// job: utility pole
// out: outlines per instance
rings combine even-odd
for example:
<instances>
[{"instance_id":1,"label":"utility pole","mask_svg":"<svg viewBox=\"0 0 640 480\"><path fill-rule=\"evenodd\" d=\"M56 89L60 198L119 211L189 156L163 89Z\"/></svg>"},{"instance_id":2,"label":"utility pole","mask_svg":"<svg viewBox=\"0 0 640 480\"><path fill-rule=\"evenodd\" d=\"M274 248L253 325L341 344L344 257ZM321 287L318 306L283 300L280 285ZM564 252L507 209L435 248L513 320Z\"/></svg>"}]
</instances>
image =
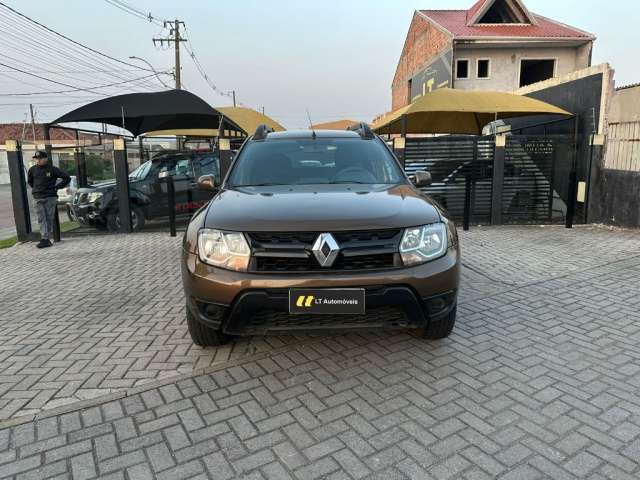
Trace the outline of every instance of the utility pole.
<instances>
[{"instance_id":1,"label":"utility pole","mask_svg":"<svg viewBox=\"0 0 640 480\"><path fill-rule=\"evenodd\" d=\"M170 37L168 38L153 38L152 40L154 44L159 43L162 47L166 41L169 46L173 41L175 52L175 89L181 89L181 78L180 55L180 42L188 41L180 36L180 25L184 26L184 22L180 21L177 19L172 22L164 22L165 27L170 23L172 26L169 33Z\"/></svg>"},{"instance_id":2,"label":"utility pole","mask_svg":"<svg viewBox=\"0 0 640 480\"><path fill-rule=\"evenodd\" d=\"M235 90L232 90L233 102L234 109L236 106L236 94Z\"/></svg>"},{"instance_id":3,"label":"utility pole","mask_svg":"<svg viewBox=\"0 0 640 480\"><path fill-rule=\"evenodd\" d=\"M29 104L30 110L31 121L33 140L35 145L36 139L35 126L35 122L33 106L32 104Z\"/></svg>"}]
</instances>

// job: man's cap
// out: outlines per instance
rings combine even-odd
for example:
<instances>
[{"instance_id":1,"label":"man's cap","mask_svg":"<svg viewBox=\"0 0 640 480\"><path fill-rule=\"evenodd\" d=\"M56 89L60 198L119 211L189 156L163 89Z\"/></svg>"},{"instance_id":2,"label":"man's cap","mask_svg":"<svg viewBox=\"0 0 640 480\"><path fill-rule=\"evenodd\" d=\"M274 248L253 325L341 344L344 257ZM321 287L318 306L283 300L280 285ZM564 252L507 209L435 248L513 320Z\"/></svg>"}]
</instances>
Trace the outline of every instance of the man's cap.
<instances>
[{"instance_id":1,"label":"man's cap","mask_svg":"<svg viewBox=\"0 0 640 480\"><path fill-rule=\"evenodd\" d=\"M37 150L32 158L37 159L41 159L48 158L47 154L45 151L39 150L38 151Z\"/></svg>"}]
</instances>

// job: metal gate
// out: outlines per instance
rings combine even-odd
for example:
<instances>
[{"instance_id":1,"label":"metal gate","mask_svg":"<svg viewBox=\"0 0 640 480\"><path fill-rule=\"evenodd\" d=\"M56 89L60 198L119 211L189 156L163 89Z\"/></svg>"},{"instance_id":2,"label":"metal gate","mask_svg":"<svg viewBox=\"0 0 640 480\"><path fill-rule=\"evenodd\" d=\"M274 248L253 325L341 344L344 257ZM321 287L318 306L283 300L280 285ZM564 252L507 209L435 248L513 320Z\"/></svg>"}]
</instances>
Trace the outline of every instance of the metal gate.
<instances>
[{"instance_id":1,"label":"metal gate","mask_svg":"<svg viewBox=\"0 0 640 480\"><path fill-rule=\"evenodd\" d=\"M471 224L489 223L491 214L492 181L491 176L495 146L495 137L446 136L429 138L407 138L405 149L405 170L409 175L418 170L425 170L431 173L433 181L432 185L424 190L428 194L450 213L456 221L463 221L466 203L471 205Z\"/></svg>"},{"instance_id":2,"label":"metal gate","mask_svg":"<svg viewBox=\"0 0 640 480\"><path fill-rule=\"evenodd\" d=\"M575 196L575 191L572 187L572 172L575 168L575 138L568 134L545 135L507 135L477 137L467 136L445 136L426 138L407 138L405 143L404 160L406 173L411 174L418 170L426 170L432 174L432 186L422 189L446 209L455 221L469 224L566 224L569 200Z\"/></svg>"}]
</instances>

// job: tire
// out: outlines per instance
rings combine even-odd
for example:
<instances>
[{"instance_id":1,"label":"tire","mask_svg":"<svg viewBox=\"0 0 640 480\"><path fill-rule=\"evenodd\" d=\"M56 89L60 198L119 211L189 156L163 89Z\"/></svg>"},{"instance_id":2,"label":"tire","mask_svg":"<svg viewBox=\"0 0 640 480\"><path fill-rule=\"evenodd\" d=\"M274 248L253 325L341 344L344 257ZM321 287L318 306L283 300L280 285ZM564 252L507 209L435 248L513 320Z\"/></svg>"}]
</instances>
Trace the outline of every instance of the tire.
<instances>
[{"instance_id":1,"label":"tire","mask_svg":"<svg viewBox=\"0 0 640 480\"><path fill-rule=\"evenodd\" d=\"M437 340L449 337L452 332L456 321L457 307L455 306L448 315L438 322L429 322L428 328L419 329L417 333L419 337L432 340Z\"/></svg>"},{"instance_id":2,"label":"tire","mask_svg":"<svg viewBox=\"0 0 640 480\"><path fill-rule=\"evenodd\" d=\"M230 337L222 332L221 329L215 330L206 326L200 322L193 316L188 307L186 309L186 316L188 329L193 342L197 345L202 347L215 346L219 346L223 345L229 341Z\"/></svg>"},{"instance_id":3,"label":"tire","mask_svg":"<svg viewBox=\"0 0 640 480\"><path fill-rule=\"evenodd\" d=\"M145 221L144 211L140 207L132 205L131 207L132 227L132 231L139 231L144 227ZM120 221L117 209L111 209L107 215L107 225L109 230L115 232L120 230Z\"/></svg>"},{"instance_id":4,"label":"tire","mask_svg":"<svg viewBox=\"0 0 640 480\"><path fill-rule=\"evenodd\" d=\"M74 215L70 206L67 203L66 207L66 211L68 219L71 222L76 222L77 220Z\"/></svg>"}]
</instances>

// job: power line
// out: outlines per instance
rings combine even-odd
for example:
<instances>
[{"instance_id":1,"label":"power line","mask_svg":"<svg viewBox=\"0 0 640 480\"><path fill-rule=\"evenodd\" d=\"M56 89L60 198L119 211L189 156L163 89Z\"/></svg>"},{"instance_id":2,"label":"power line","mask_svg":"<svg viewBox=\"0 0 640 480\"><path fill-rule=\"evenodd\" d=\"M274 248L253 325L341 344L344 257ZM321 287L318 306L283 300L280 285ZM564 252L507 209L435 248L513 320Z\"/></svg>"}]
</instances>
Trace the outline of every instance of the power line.
<instances>
[{"instance_id":1,"label":"power line","mask_svg":"<svg viewBox=\"0 0 640 480\"><path fill-rule=\"evenodd\" d=\"M204 68L197 57L193 48L193 43L191 40L191 35L189 31L187 25L184 25L186 35L187 33L187 38L190 42L191 46L185 44L185 48L189 54L193 62L201 76L212 90L219 95L234 99L234 103L245 106L242 102L235 102L235 91L224 91L217 87L205 72Z\"/></svg>"},{"instance_id":2,"label":"power line","mask_svg":"<svg viewBox=\"0 0 640 480\"><path fill-rule=\"evenodd\" d=\"M88 89L79 87L69 90L50 91L44 92L14 93L0 93L0 96L24 96L41 95L56 94L69 93L81 91L91 91ZM93 85L90 90L106 88L135 82L144 79L155 76L155 74L121 82L117 82L109 84L94 86ZM32 73L26 72L31 75L37 76ZM47 80L43 77L37 77L40 78Z\"/></svg>"},{"instance_id":3,"label":"power line","mask_svg":"<svg viewBox=\"0 0 640 480\"><path fill-rule=\"evenodd\" d=\"M181 74L180 51L180 43L188 41L180 36L180 25L185 26L184 22L177 19L172 22L166 22L164 23L172 25L168 38L154 38L152 39L154 46L158 42L161 46L166 42L169 46L172 42L174 43L175 57L175 67L174 71L175 79L175 88L179 90L181 87Z\"/></svg>"},{"instance_id":4,"label":"power line","mask_svg":"<svg viewBox=\"0 0 640 480\"><path fill-rule=\"evenodd\" d=\"M109 4L125 12L138 18L143 19L149 22L149 23L153 23L159 26L165 27L166 23L166 19L161 19L152 15L151 12L145 13L132 6L121 0L104 0Z\"/></svg>"},{"instance_id":5,"label":"power line","mask_svg":"<svg viewBox=\"0 0 640 480\"><path fill-rule=\"evenodd\" d=\"M67 67L70 63L83 68L94 68L93 77L100 76L111 79L116 78L129 83L135 82L122 73L128 71L154 71L137 65L117 59L71 39L32 19L1 2L0 16L8 20L4 22L5 28L0 33L9 34L12 30L16 33L0 43L0 47L7 45L24 52L24 46L29 46L34 49L24 54L25 58L42 58L42 51L53 50L56 54L47 56L42 61L52 65L56 65L55 58L65 58L65 64L57 63L60 67ZM144 83L148 88L157 89L157 84L147 78ZM10 40L17 35L23 35L18 46ZM127 65L133 69L114 69L115 65ZM15 60L19 63L26 64L27 62ZM30 70L23 66L20 70ZM113 73L104 73L110 69ZM37 39L44 39L45 43ZM55 73L52 75L64 76ZM130 86L125 89L131 90Z\"/></svg>"},{"instance_id":6,"label":"power line","mask_svg":"<svg viewBox=\"0 0 640 480\"><path fill-rule=\"evenodd\" d=\"M53 83L71 88L75 91L84 91L101 94L101 95L108 96L110 95L100 92L95 92L94 89L103 88L105 87L96 87L86 88L80 87L70 84L46 78L36 74L16 68L4 63L0 62L0 66L12 69L18 72L25 74ZM136 79L120 83L128 83L136 81ZM154 74L149 76L156 76ZM117 85L113 84L109 86ZM8 95L13 95L11 94L5 94Z\"/></svg>"},{"instance_id":7,"label":"power line","mask_svg":"<svg viewBox=\"0 0 640 480\"><path fill-rule=\"evenodd\" d=\"M192 40L187 25L183 22L175 21L173 22L163 19L162 23L163 29L172 24L171 34L175 35L173 39L158 39L154 38L154 46L158 42L161 48L165 43L169 46L171 42L175 42L174 48L176 49L176 67L175 71L177 88L180 88L181 79L180 77L179 54L179 43L185 41L190 41L191 46L185 43L185 49L188 53L200 75L211 89L219 95L234 99L234 104L245 105L235 100L235 91L225 91L218 88L214 82L210 79L201 63L195 53ZM108 3L138 18L150 21L154 20L158 21L158 17L153 16L151 12L146 13L141 11L121 0L104 0ZM183 25L187 38L180 38L179 25ZM160 25L159 21L154 23Z\"/></svg>"},{"instance_id":8,"label":"power line","mask_svg":"<svg viewBox=\"0 0 640 480\"><path fill-rule=\"evenodd\" d=\"M145 68L132 64L111 56L103 52L101 52L81 43L74 40L48 27L10 7L3 2L0 1L0 5L6 9L36 25L45 30L78 46L94 53L98 55L127 66L143 70L152 71Z\"/></svg>"}]
</instances>

